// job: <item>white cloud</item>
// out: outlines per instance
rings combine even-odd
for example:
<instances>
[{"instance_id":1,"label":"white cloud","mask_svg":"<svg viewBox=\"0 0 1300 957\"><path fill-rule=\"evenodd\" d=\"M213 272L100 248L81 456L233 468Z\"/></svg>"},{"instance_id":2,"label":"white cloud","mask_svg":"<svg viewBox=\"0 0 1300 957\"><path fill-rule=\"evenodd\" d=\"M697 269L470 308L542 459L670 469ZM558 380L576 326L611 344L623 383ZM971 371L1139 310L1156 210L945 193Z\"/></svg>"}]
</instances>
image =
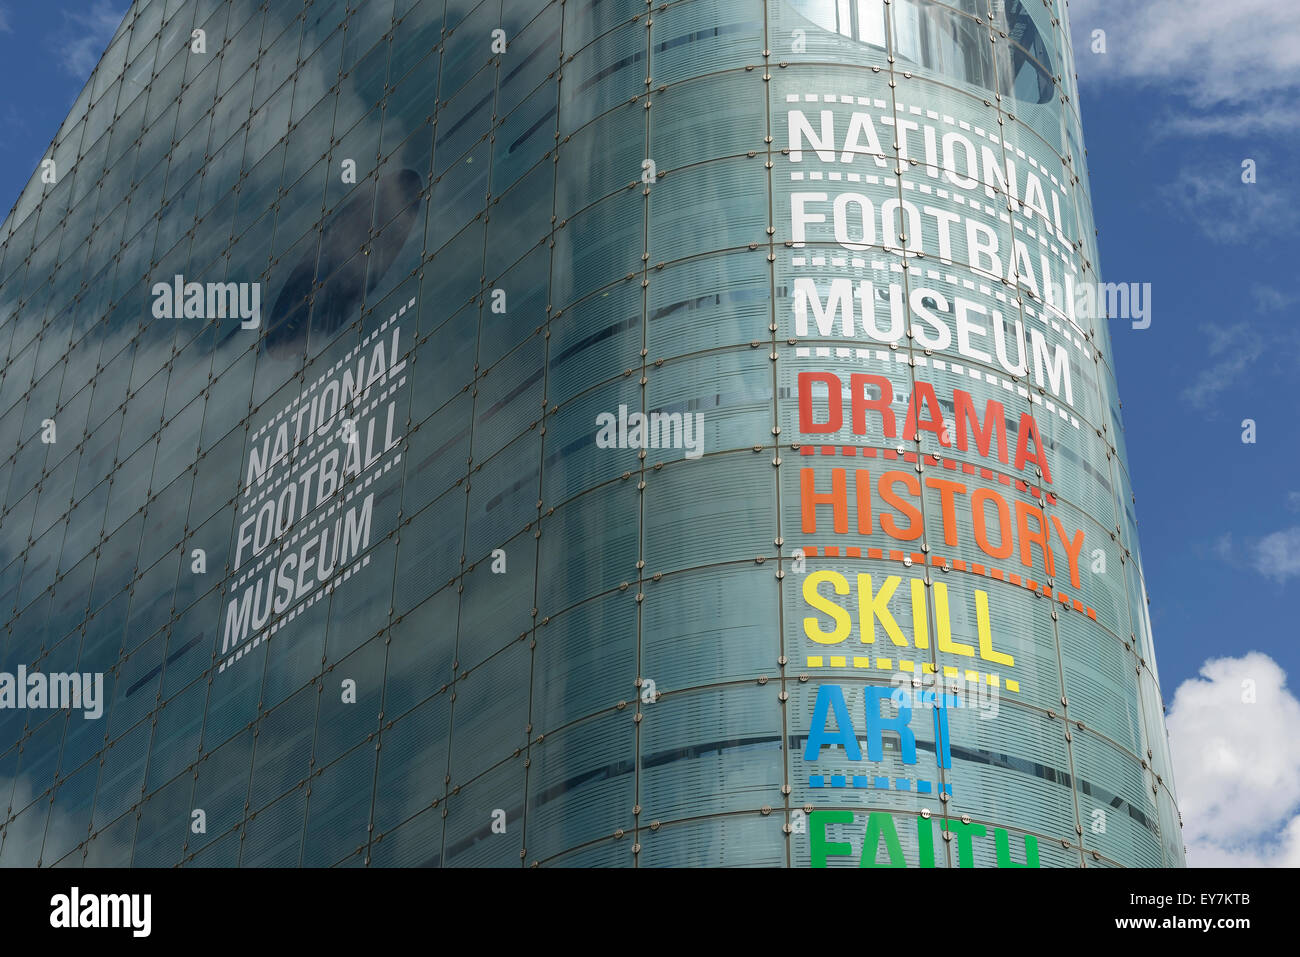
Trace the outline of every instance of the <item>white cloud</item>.
<instances>
[{"instance_id":1,"label":"white cloud","mask_svg":"<svg viewBox=\"0 0 1300 957\"><path fill-rule=\"evenodd\" d=\"M1257 651L1238 658L1211 659L1202 666L1199 677L1184 682L1176 691L1167 719L1178 801L1185 825L1183 835L1191 866L1300 866L1300 734L1300 704L1286 687L1286 674L1272 658ZM1252 682L1254 703L1243 701L1247 682Z\"/></svg>"},{"instance_id":2,"label":"white cloud","mask_svg":"<svg viewBox=\"0 0 1300 957\"><path fill-rule=\"evenodd\" d=\"M1241 180L1242 171L1238 160L1218 163L1201 164L1194 168L1183 168L1175 178L1160 189L1160 196L1173 210L1193 224L1210 240L1230 244L1239 244L1258 241L1261 236L1269 234L1288 234L1300 225L1300 210L1287 190L1264 183L1245 184Z\"/></svg>"},{"instance_id":3,"label":"white cloud","mask_svg":"<svg viewBox=\"0 0 1300 957\"><path fill-rule=\"evenodd\" d=\"M1251 293L1260 311L1282 311L1300 301L1300 296L1287 293L1270 286L1262 284L1256 284L1251 289Z\"/></svg>"},{"instance_id":4,"label":"white cloud","mask_svg":"<svg viewBox=\"0 0 1300 957\"><path fill-rule=\"evenodd\" d=\"M8 15L6 11L3 7L0 7L0 33L6 33L13 32L8 20Z\"/></svg>"},{"instance_id":5,"label":"white cloud","mask_svg":"<svg viewBox=\"0 0 1300 957\"><path fill-rule=\"evenodd\" d=\"M1222 560L1227 561L1232 561L1233 547L1231 532L1227 532L1214 542L1211 549L1216 556Z\"/></svg>"},{"instance_id":6,"label":"white cloud","mask_svg":"<svg viewBox=\"0 0 1300 957\"><path fill-rule=\"evenodd\" d=\"M1090 0L1072 0L1069 12L1077 70L1085 87L1111 83L1143 88L1161 96L1150 108L1148 129L1152 135L1253 142L1251 149L1222 164L1203 156L1184 168L1161 193L1168 205L1214 241L1235 244L1257 241L1263 234L1288 235L1300 226L1300 216L1283 175L1268 180L1266 158L1257 154L1259 138L1290 138L1300 129L1300 23L1295 0ZM1247 156L1259 162L1260 182L1242 184L1240 162ZM1094 30L1105 31L1106 53L1092 53Z\"/></svg>"},{"instance_id":7,"label":"white cloud","mask_svg":"<svg viewBox=\"0 0 1300 957\"><path fill-rule=\"evenodd\" d=\"M1216 360L1209 368L1203 369L1181 393L1181 397L1196 409L1207 409L1214 404L1219 394L1229 389L1265 351L1260 337L1250 335L1245 323L1238 323L1226 328L1211 326L1202 327L1209 341L1209 354Z\"/></svg>"},{"instance_id":8,"label":"white cloud","mask_svg":"<svg viewBox=\"0 0 1300 957\"><path fill-rule=\"evenodd\" d=\"M1290 578L1300 578L1300 526L1292 526L1274 531L1260 538L1250 538L1241 543L1235 542L1231 533L1225 533L1209 547L1216 558L1235 566L1249 569L1283 586ZM1291 491L1287 494L1286 507L1292 511L1300 511L1300 492Z\"/></svg>"},{"instance_id":9,"label":"white cloud","mask_svg":"<svg viewBox=\"0 0 1300 957\"><path fill-rule=\"evenodd\" d=\"M1255 122L1252 117L1296 116L1285 95L1300 87L1300 18L1296 14L1295 0L1165 0L1074 0L1069 9L1079 71L1093 79L1134 81L1167 87L1186 95L1195 106L1206 108L1230 104L1242 107L1234 114L1238 122ZM1106 31L1107 53L1094 55L1090 49L1092 30L1100 28Z\"/></svg>"},{"instance_id":10,"label":"white cloud","mask_svg":"<svg viewBox=\"0 0 1300 957\"><path fill-rule=\"evenodd\" d=\"M112 39L126 11L112 0L96 0L86 12L65 12L65 26L63 32L52 39L53 44L60 57L60 65L68 74L83 80L89 76Z\"/></svg>"},{"instance_id":11,"label":"white cloud","mask_svg":"<svg viewBox=\"0 0 1300 957\"><path fill-rule=\"evenodd\" d=\"M1288 102L1257 105L1248 111L1217 112L1209 115L1175 114L1161 118L1155 125L1156 133L1168 135L1234 137L1290 133L1300 127L1300 109Z\"/></svg>"},{"instance_id":12,"label":"white cloud","mask_svg":"<svg viewBox=\"0 0 1300 957\"><path fill-rule=\"evenodd\" d=\"M1283 583L1294 577L1300 577L1300 527L1293 527L1271 533L1257 543L1254 550L1253 563L1255 570L1265 577Z\"/></svg>"}]
</instances>

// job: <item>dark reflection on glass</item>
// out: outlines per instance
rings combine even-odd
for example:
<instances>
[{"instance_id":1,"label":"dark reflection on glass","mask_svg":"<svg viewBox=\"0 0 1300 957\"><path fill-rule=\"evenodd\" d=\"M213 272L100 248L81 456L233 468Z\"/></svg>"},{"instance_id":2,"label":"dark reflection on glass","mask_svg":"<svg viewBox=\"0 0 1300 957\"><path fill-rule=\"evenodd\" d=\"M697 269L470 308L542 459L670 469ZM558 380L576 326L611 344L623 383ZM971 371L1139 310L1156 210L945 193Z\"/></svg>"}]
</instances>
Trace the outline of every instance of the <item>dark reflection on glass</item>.
<instances>
[{"instance_id":1,"label":"dark reflection on glass","mask_svg":"<svg viewBox=\"0 0 1300 957\"><path fill-rule=\"evenodd\" d=\"M372 207L369 190L344 206L324 225L318 258L315 248L294 266L271 311L265 345L272 357L283 360L303 354L308 332L328 336L341 328L368 292L376 287L396 259L416 220L423 177L409 168L394 175L382 178L377 186ZM387 225L369 246L369 255L359 255L373 222ZM328 290L311 299L313 285L318 276L330 277Z\"/></svg>"}]
</instances>

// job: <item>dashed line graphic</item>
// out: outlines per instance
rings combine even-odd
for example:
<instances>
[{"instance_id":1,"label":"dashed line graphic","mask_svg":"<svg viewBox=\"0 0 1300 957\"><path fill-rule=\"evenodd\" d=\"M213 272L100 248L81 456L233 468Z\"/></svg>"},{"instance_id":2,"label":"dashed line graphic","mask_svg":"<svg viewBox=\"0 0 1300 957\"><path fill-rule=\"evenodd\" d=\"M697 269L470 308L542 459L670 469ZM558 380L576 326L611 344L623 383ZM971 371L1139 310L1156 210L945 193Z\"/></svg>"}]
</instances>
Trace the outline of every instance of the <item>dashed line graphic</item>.
<instances>
[{"instance_id":1,"label":"dashed line graphic","mask_svg":"<svg viewBox=\"0 0 1300 957\"><path fill-rule=\"evenodd\" d=\"M1023 588L1049 599L1053 598L1066 608L1084 615L1094 621L1098 620L1096 611L1079 600L1034 579L979 563L916 552L906 553L900 550L886 550L878 548L853 546L828 546L807 545L800 547L804 557L847 558L865 558L870 560L897 561L907 567L926 566L966 573L1001 581Z\"/></svg>"},{"instance_id":2,"label":"dashed line graphic","mask_svg":"<svg viewBox=\"0 0 1300 957\"><path fill-rule=\"evenodd\" d=\"M255 440L277 424L286 415L308 398L321 384L329 379L346 363L356 356L361 350L365 348L392 323L402 316L415 305L416 300L413 296L409 301L386 319L382 325L373 330L344 356L315 380L294 399L251 435L250 441Z\"/></svg>"},{"instance_id":3,"label":"dashed line graphic","mask_svg":"<svg viewBox=\"0 0 1300 957\"><path fill-rule=\"evenodd\" d=\"M1051 400L1034 394L1025 387L1003 377L978 369L970 368L958 363L925 356L908 356L905 352L851 347L813 347L799 346L794 350L797 357L874 359L887 363L891 361L916 367L932 367L940 371L950 371L955 375L964 375L1000 387L1005 391L1014 393L1031 404L1042 406L1048 412L1057 416L1077 430L1081 428L1078 418Z\"/></svg>"},{"instance_id":4,"label":"dashed line graphic","mask_svg":"<svg viewBox=\"0 0 1300 957\"><path fill-rule=\"evenodd\" d=\"M914 780L906 778L894 778L892 786L890 777L875 775L818 774L809 776L809 787L818 789L823 788L847 788L885 790L912 791L915 784L915 792L920 794L939 793L953 794L952 785L924 780Z\"/></svg>"},{"instance_id":5,"label":"dashed line graphic","mask_svg":"<svg viewBox=\"0 0 1300 957\"><path fill-rule=\"evenodd\" d=\"M945 281L954 287L958 286L972 292L977 291L1006 305L1010 308L1019 307L1031 318L1052 330L1072 345L1086 361L1092 362L1096 352L1077 332L1077 327L1051 303L1040 303L1041 312L1030 302L1016 302L997 287L933 269L924 269L912 266L913 274L924 273L925 278L934 281ZM869 263L864 258L855 256L807 254L793 255L791 261L792 268L848 267L863 270L869 267L876 272L889 272L901 275L904 271L901 262L874 259ZM992 282L999 282L998 278L982 272L976 267L963 265L975 274ZM952 260L936 256L937 261L949 268L955 265Z\"/></svg>"},{"instance_id":6,"label":"dashed line graphic","mask_svg":"<svg viewBox=\"0 0 1300 957\"><path fill-rule=\"evenodd\" d=\"M251 542L243 536L249 523L258 523L252 532L253 556L224 594L232 602L226 613L219 674L262 645L370 564L370 555L360 553L370 541L371 500L367 498L360 512L356 537L348 544L354 511L347 511L348 527L340 549L338 523L344 520L343 510L401 462L401 435L393 435L394 397L408 381L396 368L396 347L381 372L374 374L371 387L379 390L377 397L363 403L359 397L370 390L361 387L350 413L344 405L318 426L308 429L306 439L297 444L281 475L263 485L244 488L241 515L255 513L240 526L240 547ZM259 614L249 584L275 562L288 562L296 549L304 555L314 546L309 538L299 550L294 548L311 534L328 535L323 526L334 520L334 559L344 568L325 568L323 551L308 592L301 570L289 588L289 600L298 599L292 608L274 608L279 617L266 621L272 610L271 588L284 588L284 564L279 567L280 581L267 584L266 613ZM370 333L252 435L256 440L302 407L312 394L416 305L414 296ZM380 409L389 402L388 433L378 453L371 446L377 420L370 418L368 431L360 423L352 440L345 442L330 423L342 418L367 419ZM339 437L346 454L356 453L339 468L317 478L315 503L304 490L300 509L294 483L303 478L303 468L308 466L307 479L326 461L326 452L340 449L331 437ZM366 435L364 452L360 450L362 433ZM315 543L324 548L324 536ZM266 531L260 528L269 515ZM254 632L250 635L250 609Z\"/></svg>"},{"instance_id":7,"label":"dashed line graphic","mask_svg":"<svg viewBox=\"0 0 1300 957\"><path fill-rule=\"evenodd\" d=\"M1005 486L1014 486L1017 490L1045 500L1049 504L1057 504L1059 499L1055 495L1023 480L995 470L938 456L931 453L920 454L913 451L906 451L900 454L895 449L881 449L865 446L839 445L819 445L805 444L797 448L801 456L833 456L873 458L879 457L885 460L900 460L912 464L921 462L968 475L978 475L987 481L995 481Z\"/></svg>"},{"instance_id":8,"label":"dashed line graphic","mask_svg":"<svg viewBox=\"0 0 1300 957\"><path fill-rule=\"evenodd\" d=\"M296 472L330 447L328 436L335 431L332 427L325 430L325 442L304 456L286 462L285 472L265 486L243 504L241 511L247 513L256 507L269 495ZM395 383L389 386L377 399L373 400L353 416L344 416L340 419L363 418L371 413L391 397L407 381L404 375ZM313 430L306 441L297 446L295 451L307 451L319 435L319 430ZM340 415L342 409L321 425L327 425Z\"/></svg>"},{"instance_id":9,"label":"dashed line graphic","mask_svg":"<svg viewBox=\"0 0 1300 957\"><path fill-rule=\"evenodd\" d=\"M807 668L849 668L865 670L894 671L918 673L917 663L910 660L898 660L896 670L894 659L857 655L806 655L805 660ZM989 687L998 688L1003 687L1003 678L997 673L982 673L973 669L962 669L945 665L942 676L956 679L963 678L967 684L983 683ZM935 664L921 661L919 673L937 675ZM1005 682L1006 691L1019 692L1018 680L1007 678Z\"/></svg>"},{"instance_id":10,"label":"dashed line graphic","mask_svg":"<svg viewBox=\"0 0 1300 957\"><path fill-rule=\"evenodd\" d=\"M912 115L921 115L949 126L953 126L987 140L994 145L1003 146L1003 140L1000 136L968 122L955 120L952 116L899 103L897 109L907 111ZM813 103L820 101L830 104L840 103L849 105L870 106L881 111L890 108L883 100L857 96L828 94L820 96L816 94L802 94L802 101ZM1068 199L1064 184L1052 171L1022 150L1007 144L1016 154L1049 179L1063 199ZM886 125L895 125L895 117L886 113L879 120ZM799 102L801 98L798 94L787 94L786 102ZM1061 242L1068 244L1069 240L1060 235Z\"/></svg>"},{"instance_id":11,"label":"dashed line graphic","mask_svg":"<svg viewBox=\"0 0 1300 957\"><path fill-rule=\"evenodd\" d=\"M264 640L268 642L281 628L286 627L300 614L304 613L314 605L317 600L323 600L338 586L366 567L370 561L370 556L366 555L360 558L347 569L312 594L305 600L294 607L285 618L270 626L218 665L218 674L222 673L229 666L257 648Z\"/></svg>"},{"instance_id":12,"label":"dashed line graphic","mask_svg":"<svg viewBox=\"0 0 1300 957\"><path fill-rule=\"evenodd\" d=\"M297 531L286 541L279 543L279 547L273 551L269 551L250 568L235 584L235 588L240 587L254 576L270 562L281 555L304 536L325 522L383 475L402 461L400 451L388 462L361 481L354 484L341 499L337 499L322 512L314 517L311 522ZM286 531L293 529L291 524Z\"/></svg>"},{"instance_id":13,"label":"dashed line graphic","mask_svg":"<svg viewBox=\"0 0 1300 957\"><path fill-rule=\"evenodd\" d=\"M980 211L1004 224L1010 224L1046 249L1076 278L1080 272L1074 256L1074 244L1044 210L1018 203L1021 208L1032 210L1042 222L1040 230L1019 219L1013 220L1004 212L977 198L963 195L959 192L909 180L902 180L902 190L931 195ZM1068 211L1070 200L1065 183L1050 169L1022 148L1005 141L997 133L930 109L899 103L896 110L969 132L1011 153L1050 181L1060 202ZM787 103L838 103L872 107L881 111L892 109L882 99L840 94L786 94ZM861 173L795 170L790 173L791 181L842 181L880 185L885 178ZM1082 334L1082 330L1054 304L1028 291L1028 295L1038 301L1042 310L1051 312ZM894 126L896 117L887 113L879 118L883 125ZM878 165L887 166L888 156L869 154ZM941 175L945 169L926 163L925 167ZM1058 207L1055 213L1059 219L1062 210ZM990 184L981 184L979 188L988 189ZM802 162L791 156L791 162Z\"/></svg>"}]
</instances>

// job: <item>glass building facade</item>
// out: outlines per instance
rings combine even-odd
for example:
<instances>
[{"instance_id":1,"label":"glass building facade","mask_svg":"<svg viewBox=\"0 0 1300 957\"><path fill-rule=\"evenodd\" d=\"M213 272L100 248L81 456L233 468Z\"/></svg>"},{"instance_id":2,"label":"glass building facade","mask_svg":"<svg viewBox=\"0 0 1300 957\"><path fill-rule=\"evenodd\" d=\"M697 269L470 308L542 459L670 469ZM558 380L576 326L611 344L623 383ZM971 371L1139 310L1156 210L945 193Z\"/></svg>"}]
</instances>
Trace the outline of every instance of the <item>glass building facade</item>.
<instances>
[{"instance_id":1,"label":"glass building facade","mask_svg":"<svg viewBox=\"0 0 1300 957\"><path fill-rule=\"evenodd\" d=\"M282 0L136 0L0 233L0 864L15 866L1180 866L1184 856L1152 645L1108 328L1078 296L1099 280L1066 13L1062 0ZM99 713L54 701L55 675L102 675Z\"/></svg>"}]
</instances>

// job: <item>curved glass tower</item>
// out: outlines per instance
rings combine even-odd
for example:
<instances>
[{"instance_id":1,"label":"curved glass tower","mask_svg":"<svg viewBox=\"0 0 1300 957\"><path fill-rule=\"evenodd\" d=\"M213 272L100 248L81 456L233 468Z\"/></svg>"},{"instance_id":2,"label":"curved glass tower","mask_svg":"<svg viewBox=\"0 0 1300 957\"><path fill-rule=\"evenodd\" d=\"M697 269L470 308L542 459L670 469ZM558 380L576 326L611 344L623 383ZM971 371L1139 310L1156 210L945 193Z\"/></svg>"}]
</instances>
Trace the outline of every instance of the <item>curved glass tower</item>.
<instances>
[{"instance_id":1,"label":"curved glass tower","mask_svg":"<svg viewBox=\"0 0 1300 957\"><path fill-rule=\"evenodd\" d=\"M1175 866L1184 863L1105 318L1096 318L1097 258L1064 5L1054 0L481 0L136 1L0 233L0 787L7 796L0 864L36 866Z\"/></svg>"}]
</instances>

